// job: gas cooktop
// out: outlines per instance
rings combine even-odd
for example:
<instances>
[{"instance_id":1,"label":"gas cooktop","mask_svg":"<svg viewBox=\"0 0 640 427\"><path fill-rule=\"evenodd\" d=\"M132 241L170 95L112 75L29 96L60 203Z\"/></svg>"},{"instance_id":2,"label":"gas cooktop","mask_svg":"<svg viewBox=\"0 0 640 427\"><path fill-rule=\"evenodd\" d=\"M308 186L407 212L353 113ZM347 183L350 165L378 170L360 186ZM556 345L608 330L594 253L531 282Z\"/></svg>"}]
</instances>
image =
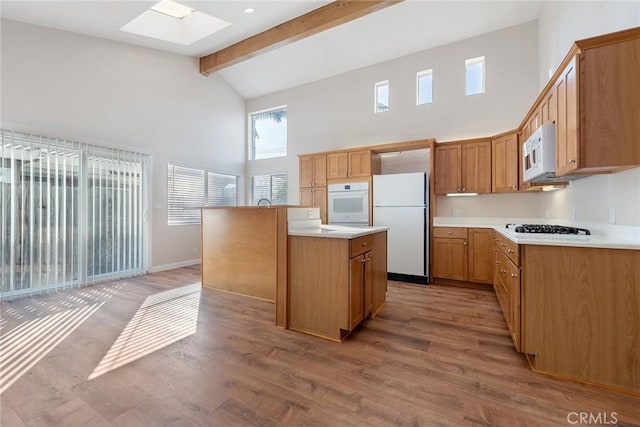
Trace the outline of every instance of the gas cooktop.
<instances>
[{"instance_id":1,"label":"gas cooktop","mask_svg":"<svg viewBox=\"0 0 640 427\"><path fill-rule=\"evenodd\" d=\"M586 229L566 226L545 224L506 224L506 229L519 233L537 233L552 234L575 235L591 235L590 231Z\"/></svg>"}]
</instances>

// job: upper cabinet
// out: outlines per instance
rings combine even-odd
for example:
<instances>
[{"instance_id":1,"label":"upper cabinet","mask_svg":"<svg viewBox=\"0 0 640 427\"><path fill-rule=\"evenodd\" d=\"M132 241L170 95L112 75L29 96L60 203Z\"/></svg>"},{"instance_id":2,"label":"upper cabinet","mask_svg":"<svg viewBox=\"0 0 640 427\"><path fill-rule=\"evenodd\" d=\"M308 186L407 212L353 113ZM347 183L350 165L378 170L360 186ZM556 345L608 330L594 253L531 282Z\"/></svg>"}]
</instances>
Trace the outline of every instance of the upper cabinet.
<instances>
[{"instance_id":1,"label":"upper cabinet","mask_svg":"<svg viewBox=\"0 0 640 427\"><path fill-rule=\"evenodd\" d=\"M491 140L476 142L462 142L437 145L435 151L435 194L459 193L491 193Z\"/></svg>"},{"instance_id":2,"label":"upper cabinet","mask_svg":"<svg viewBox=\"0 0 640 427\"><path fill-rule=\"evenodd\" d=\"M519 166L519 156L518 133L512 132L492 140L492 192L510 192L518 190L519 174L518 176Z\"/></svg>"},{"instance_id":3,"label":"upper cabinet","mask_svg":"<svg viewBox=\"0 0 640 427\"><path fill-rule=\"evenodd\" d=\"M326 186L327 172L327 156L324 154L315 154L311 155L304 155L299 157L300 175L300 187L307 187Z\"/></svg>"},{"instance_id":4,"label":"upper cabinet","mask_svg":"<svg viewBox=\"0 0 640 427\"><path fill-rule=\"evenodd\" d=\"M522 138L520 145L542 124L556 122L556 175L584 175L613 172L640 166L640 145L638 141L640 128L640 27L576 42L528 114L521 127Z\"/></svg>"},{"instance_id":5,"label":"upper cabinet","mask_svg":"<svg viewBox=\"0 0 640 427\"><path fill-rule=\"evenodd\" d=\"M369 177L374 173L379 173L379 167L375 168L374 159L371 150L355 150L332 153L327 154L327 179L357 178L361 177L365 178Z\"/></svg>"}]
</instances>

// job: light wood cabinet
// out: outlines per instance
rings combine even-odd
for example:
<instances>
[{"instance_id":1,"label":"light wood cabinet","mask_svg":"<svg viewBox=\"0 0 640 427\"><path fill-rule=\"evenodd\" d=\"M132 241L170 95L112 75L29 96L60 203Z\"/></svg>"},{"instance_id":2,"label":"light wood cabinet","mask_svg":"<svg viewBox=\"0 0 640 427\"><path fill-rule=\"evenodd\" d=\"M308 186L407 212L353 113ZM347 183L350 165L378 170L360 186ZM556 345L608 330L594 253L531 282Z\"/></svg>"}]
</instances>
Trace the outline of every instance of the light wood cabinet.
<instances>
[{"instance_id":1,"label":"light wood cabinet","mask_svg":"<svg viewBox=\"0 0 640 427\"><path fill-rule=\"evenodd\" d=\"M571 172L577 169L580 165L578 154L578 66L578 56L575 56L566 67L555 84L555 91L557 95L556 149L556 175L563 175Z\"/></svg>"},{"instance_id":2,"label":"light wood cabinet","mask_svg":"<svg viewBox=\"0 0 640 427\"><path fill-rule=\"evenodd\" d=\"M486 228L439 227L433 227L433 278L439 278L490 284L493 282L493 266L492 259L494 245L493 240L493 230Z\"/></svg>"},{"instance_id":3,"label":"light wood cabinet","mask_svg":"<svg viewBox=\"0 0 640 427\"><path fill-rule=\"evenodd\" d=\"M383 306L385 299L387 275L387 248L386 231L352 239L346 239L298 236L289 236L289 306L289 328L295 330L338 341L342 340L365 318L373 316Z\"/></svg>"},{"instance_id":4,"label":"light wood cabinet","mask_svg":"<svg viewBox=\"0 0 640 427\"><path fill-rule=\"evenodd\" d=\"M327 179L333 179L367 177L372 176L372 154L370 150L355 150L336 153L331 153L327 154Z\"/></svg>"},{"instance_id":5,"label":"light wood cabinet","mask_svg":"<svg viewBox=\"0 0 640 427\"><path fill-rule=\"evenodd\" d=\"M493 284L493 250L494 246L493 233L493 229L483 228L468 228L468 275L467 280L471 282Z\"/></svg>"},{"instance_id":6,"label":"light wood cabinet","mask_svg":"<svg viewBox=\"0 0 640 427\"><path fill-rule=\"evenodd\" d=\"M518 190L519 174L519 152L518 133L514 132L492 140L492 192L509 192Z\"/></svg>"},{"instance_id":7,"label":"light wood cabinet","mask_svg":"<svg viewBox=\"0 0 640 427\"><path fill-rule=\"evenodd\" d=\"M512 340L517 351L521 351L521 283L519 262L520 258L518 245L496 232L494 232L495 254L494 262L495 268L493 277L493 284L496 295L506 321Z\"/></svg>"},{"instance_id":8,"label":"light wood cabinet","mask_svg":"<svg viewBox=\"0 0 640 427\"><path fill-rule=\"evenodd\" d=\"M324 154L315 154L313 155L308 155L300 156L299 161L299 166L300 174L299 185L302 189L306 187L327 186L327 156Z\"/></svg>"},{"instance_id":9,"label":"light wood cabinet","mask_svg":"<svg viewBox=\"0 0 640 427\"><path fill-rule=\"evenodd\" d=\"M491 193L491 140L477 142L447 143L436 147L435 172L435 194L459 193Z\"/></svg>"},{"instance_id":10,"label":"light wood cabinet","mask_svg":"<svg viewBox=\"0 0 640 427\"><path fill-rule=\"evenodd\" d=\"M462 186L461 164L462 150L460 144L444 144L436 146L435 152L435 193L439 194L456 193L461 192Z\"/></svg>"},{"instance_id":11,"label":"light wood cabinet","mask_svg":"<svg viewBox=\"0 0 640 427\"><path fill-rule=\"evenodd\" d=\"M299 157L300 189L300 204L306 206L318 206L320 210L320 217L323 224L327 224L327 156L324 154L314 154L312 155L304 155Z\"/></svg>"},{"instance_id":12,"label":"light wood cabinet","mask_svg":"<svg viewBox=\"0 0 640 427\"><path fill-rule=\"evenodd\" d=\"M323 224L327 224L327 187L314 187L310 188L300 188L300 205L307 206L315 206L319 207L321 221Z\"/></svg>"}]
</instances>

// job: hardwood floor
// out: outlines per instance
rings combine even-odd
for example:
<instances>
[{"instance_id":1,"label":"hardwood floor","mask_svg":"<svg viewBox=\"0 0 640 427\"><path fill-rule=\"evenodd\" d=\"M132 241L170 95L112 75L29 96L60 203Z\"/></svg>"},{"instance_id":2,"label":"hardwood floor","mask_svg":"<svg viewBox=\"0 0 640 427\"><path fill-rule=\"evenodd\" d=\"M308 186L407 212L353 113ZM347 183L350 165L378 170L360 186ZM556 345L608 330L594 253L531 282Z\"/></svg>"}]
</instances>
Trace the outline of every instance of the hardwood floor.
<instances>
[{"instance_id":1,"label":"hardwood floor","mask_svg":"<svg viewBox=\"0 0 640 427\"><path fill-rule=\"evenodd\" d=\"M157 297L159 292L199 282L199 268L192 267L2 304L1 331L5 346L0 354L5 366L16 366L29 355L45 353L0 395L0 426L88 425L97 426L213 425L217 426L272 425L383 426L398 425L449 426L471 425L504 426L527 425L569 425L568 414L586 412L610 421L615 416L619 425L640 426L640 398L532 373L522 355L515 352L494 293L488 291L438 286L423 286L390 282L386 304L376 317L367 321L341 344L274 327L274 306L270 303L210 289L201 289L199 307ZM148 325L149 343L138 340L137 348L115 347L117 355L134 356L176 329L176 316L187 319L197 314L196 332L123 366L88 380L133 318L165 322ZM86 317L78 313L75 329L58 342L49 339L51 333L38 335L45 320L60 319L60 313L74 313L84 306L100 307ZM149 295L168 307L156 306L162 315L140 314L141 304L149 305ZM30 331L24 340L13 339L21 330ZM41 343L29 341L28 337L40 337ZM13 351L11 346L17 343L23 348Z\"/></svg>"}]
</instances>

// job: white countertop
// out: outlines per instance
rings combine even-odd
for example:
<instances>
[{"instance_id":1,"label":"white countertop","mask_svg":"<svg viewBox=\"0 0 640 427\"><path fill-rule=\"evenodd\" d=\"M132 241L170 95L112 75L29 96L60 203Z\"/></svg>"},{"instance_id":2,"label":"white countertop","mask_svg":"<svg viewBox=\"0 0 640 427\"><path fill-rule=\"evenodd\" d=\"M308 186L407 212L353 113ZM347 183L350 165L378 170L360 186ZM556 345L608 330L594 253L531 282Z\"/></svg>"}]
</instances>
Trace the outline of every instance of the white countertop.
<instances>
[{"instance_id":1,"label":"white countertop","mask_svg":"<svg viewBox=\"0 0 640 427\"><path fill-rule=\"evenodd\" d=\"M612 225L595 223L585 223L563 220L554 220L534 218L483 218L461 217L435 217L433 221L434 227L459 227L482 228L492 228L516 243L526 245L538 245L561 246L640 250L640 227ZM506 229L505 225L509 223L524 224L557 224L589 229L592 235L558 235L550 234L518 233Z\"/></svg>"},{"instance_id":2,"label":"white countertop","mask_svg":"<svg viewBox=\"0 0 640 427\"><path fill-rule=\"evenodd\" d=\"M290 227L288 234L290 236L316 237L329 238L351 239L388 230L390 228L377 226L373 227L352 227L336 225L320 225L320 227L315 227L292 229Z\"/></svg>"}]
</instances>

